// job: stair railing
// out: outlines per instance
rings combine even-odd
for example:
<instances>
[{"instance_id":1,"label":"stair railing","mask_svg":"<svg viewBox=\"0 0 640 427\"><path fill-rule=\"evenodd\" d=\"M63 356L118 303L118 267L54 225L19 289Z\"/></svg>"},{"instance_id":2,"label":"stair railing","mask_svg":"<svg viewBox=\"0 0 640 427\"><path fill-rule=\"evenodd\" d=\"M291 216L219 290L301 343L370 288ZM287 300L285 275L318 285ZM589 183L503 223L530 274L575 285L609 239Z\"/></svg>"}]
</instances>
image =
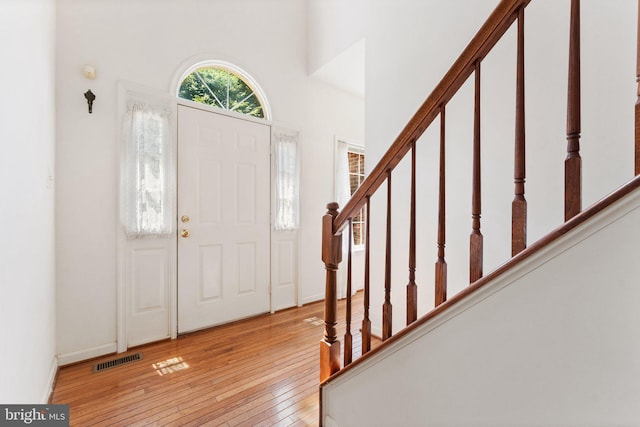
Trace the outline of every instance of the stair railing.
<instances>
[{"instance_id":1,"label":"stair railing","mask_svg":"<svg viewBox=\"0 0 640 427\"><path fill-rule=\"evenodd\" d=\"M514 198L512 202L512 257L527 248L527 201L525 195L525 94L524 39L525 9L531 0L502 0L433 91L404 128L385 154L340 212L337 202L328 204L328 211L323 218L322 259L325 264L326 274L324 337L320 344L320 378L322 382L341 369L341 354L340 341L337 335L337 271L342 258L342 234L346 232L351 241L351 221L362 209L366 208L364 292L364 318L362 324L362 355L371 350L370 291L369 269L370 251L370 199L386 181L387 192L384 291L384 302L382 308L382 342L392 337L391 270L391 187L393 169L411 151L411 164L409 244L409 276L406 288L406 325L410 325L417 320L416 246L416 142L436 118L440 116L440 141L437 252L435 267L435 307L447 301L447 264L445 254L445 210L446 192L445 173L446 105L471 75L475 74L471 226L470 245L470 285L483 277L483 238L480 221L481 216L480 107L481 94L480 79L482 61L512 25L517 22L514 182ZM581 213L580 103L580 0L571 0L571 19L570 24L567 122L567 156L565 162L565 221ZM635 170L637 176L640 172L640 56L639 52L637 69L638 99L635 108L636 131ZM344 362L345 367L352 362L351 308L351 291L347 292L347 305ZM348 288L351 283L351 267L347 273ZM346 260L351 266L351 246Z\"/></svg>"}]
</instances>

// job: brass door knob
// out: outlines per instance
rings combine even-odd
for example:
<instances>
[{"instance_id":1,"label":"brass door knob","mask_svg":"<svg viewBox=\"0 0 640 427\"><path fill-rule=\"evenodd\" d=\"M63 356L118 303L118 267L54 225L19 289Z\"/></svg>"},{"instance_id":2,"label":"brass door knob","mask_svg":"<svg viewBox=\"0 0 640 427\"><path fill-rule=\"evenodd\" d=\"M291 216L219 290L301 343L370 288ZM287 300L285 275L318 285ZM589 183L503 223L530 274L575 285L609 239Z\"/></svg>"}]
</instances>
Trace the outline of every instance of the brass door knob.
<instances>
[{"instance_id":1,"label":"brass door knob","mask_svg":"<svg viewBox=\"0 0 640 427\"><path fill-rule=\"evenodd\" d=\"M184 223L189 222L190 218L188 215L184 215L182 216L181 217L181 221Z\"/></svg>"},{"instance_id":2,"label":"brass door knob","mask_svg":"<svg viewBox=\"0 0 640 427\"><path fill-rule=\"evenodd\" d=\"M181 232L181 237L186 238L190 236L190 232L188 230L184 229Z\"/></svg>"}]
</instances>

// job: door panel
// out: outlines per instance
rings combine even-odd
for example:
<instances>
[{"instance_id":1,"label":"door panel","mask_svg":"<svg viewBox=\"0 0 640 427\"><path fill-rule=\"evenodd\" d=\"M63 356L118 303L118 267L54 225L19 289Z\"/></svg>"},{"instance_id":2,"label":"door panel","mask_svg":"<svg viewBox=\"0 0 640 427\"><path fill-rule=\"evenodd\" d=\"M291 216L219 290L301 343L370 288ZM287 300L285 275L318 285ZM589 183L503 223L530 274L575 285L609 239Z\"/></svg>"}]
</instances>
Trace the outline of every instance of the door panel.
<instances>
[{"instance_id":1,"label":"door panel","mask_svg":"<svg viewBox=\"0 0 640 427\"><path fill-rule=\"evenodd\" d=\"M297 232L282 232L274 234L272 242L272 310L275 311L297 305L297 263L298 255Z\"/></svg>"},{"instance_id":2,"label":"door panel","mask_svg":"<svg viewBox=\"0 0 640 427\"><path fill-rule=\"evenodd\" d=\"M138 239L129 241L127 247L127 254L125 267L127 274L126 280L128 293L127 298L127 346L133 346L167 338L170 334L169 328L170 302L170 289L172 281L171 273L172 259L175 253L167 243L167 239L151 238L153 239Z\"/></svg>"},{"instance_id":3,"label":"door panel","mask_svg":"<svg viewBox=\"0 0 640 427\"><path fill-rule=\"evenodd\" d=\"M178 106L178 211L179 215L178 270L178 332L186 332L270 311L270 126L187 107ZM181 221L186 214L188 221Z\"/></svg>"}]
</instances>

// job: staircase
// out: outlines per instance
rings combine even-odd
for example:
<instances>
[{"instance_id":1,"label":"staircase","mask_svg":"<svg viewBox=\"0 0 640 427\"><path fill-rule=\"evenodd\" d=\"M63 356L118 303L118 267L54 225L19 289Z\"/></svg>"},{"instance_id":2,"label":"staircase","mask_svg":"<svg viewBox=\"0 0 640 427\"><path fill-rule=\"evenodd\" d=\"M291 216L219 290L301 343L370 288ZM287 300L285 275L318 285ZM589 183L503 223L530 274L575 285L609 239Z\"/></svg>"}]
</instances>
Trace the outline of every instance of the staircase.
<instances>
[{"instance_id":1,"label":"staircase","mask_svg":"<svg viewBox=\"0 0 640 427\"><path fill-rule=\"evenodd\" d=\"M580 0L571 0L567 109L567 149L564 179L564 224L529 246L527 242L527 202L525 188L525 11L531 0L502 0L344 208L332 202L323 218L322 259L326 267L325 332L320 345L321 410L320 423L327 426L450 425L640 425L640 367L640 336L633 328L640 320L634 302L639 300L640 288L634 282L640 270L636 265L634 243L640 235L640 178L636 177L589 208L582 210L580 72ZM481 63L512 25L517 31L514 169L514 196L512 204L511 260L486 275L483 269L483 236L481 226ZM447 294L446 225L446 180L445 161L447 104L472 75L474 79L473 153L471 229L469 245L469 286L453 296ZM438 222L434 309L419 316L416 277L416 210L417 176L416 147L420 138L437 118L439 123ZM406 328L394 332L391 294L392 228L392 181L394 168L406 157L410 165L408 276L406 288ZM337 319L337 271L342 260L342 235L351 240L351 221L364 207L367 219L364 282L364 320L352 326L349 296L345 319ZM372 323L370 317L370 249L371 199L386 190L386 223L384 285L380 346L371 350ZM640 173L640 102L635 105L635 176ZM353 333L362 333L362 357L354 361ZM346 253L347 295L351 294L351 247ZM341 342L337 334L338 326L346 331Z\"/></svg>"}]
</instances>

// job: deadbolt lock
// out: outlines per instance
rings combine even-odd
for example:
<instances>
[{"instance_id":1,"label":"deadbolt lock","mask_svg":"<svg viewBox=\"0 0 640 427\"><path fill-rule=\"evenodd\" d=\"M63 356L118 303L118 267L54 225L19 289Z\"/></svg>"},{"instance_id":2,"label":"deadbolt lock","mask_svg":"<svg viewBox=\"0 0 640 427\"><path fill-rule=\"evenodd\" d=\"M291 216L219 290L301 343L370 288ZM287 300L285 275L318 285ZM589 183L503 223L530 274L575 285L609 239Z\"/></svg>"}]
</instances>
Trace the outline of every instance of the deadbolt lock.
<instances>
[{"instance_id":1,"label":"deadbolt lock","mask_svg":"<svg viewBox=\"0 0 640 427\"><path fill-rule=\"evenodd\" d=\"M181 221L184 223L190 222L189 221L190 219L188 215L184 215L181 217Z\"/></svg>"}]
</instances>

